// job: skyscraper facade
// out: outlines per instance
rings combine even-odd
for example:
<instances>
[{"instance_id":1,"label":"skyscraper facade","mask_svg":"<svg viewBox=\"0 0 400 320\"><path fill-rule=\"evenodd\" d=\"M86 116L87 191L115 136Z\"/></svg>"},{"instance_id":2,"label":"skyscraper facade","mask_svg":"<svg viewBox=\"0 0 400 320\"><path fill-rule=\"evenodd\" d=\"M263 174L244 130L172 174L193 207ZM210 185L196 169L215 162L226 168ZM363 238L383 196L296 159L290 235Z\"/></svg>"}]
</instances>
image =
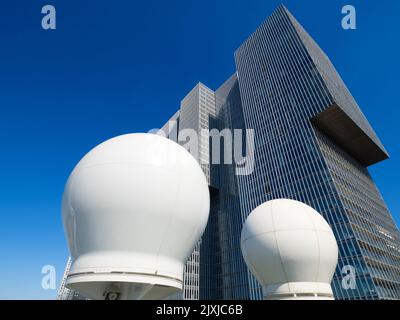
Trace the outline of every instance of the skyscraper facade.
<instances>
[{"instance_id":1,"label":"skyscraper facade","mask_svg":"<svg viewBox=\"0 0 400 320\"><path fill-rule=\"evenodd\" d=\"M340 257L333 284L336 297L346 299L400 298L399 284L400 248L399 233L391 216L368 172L367 167L389 157L384 148L329 59L289 12L281 5L235 53L245 125L255 129L255 170L251 177L243 179L243 192L248 198L243 202L244 212L249 212L262 202L277 198L291 198L307 203L321 213L331 225L339 243ZM354 270L355 280L354 286L343 277L347 270Z\"/></svg>"},{"instance_id":2,"label":"skyscraper facade","mask_svg":"<svg viewBox=\"0 0 400 320\"><path fill-rule=\"evenodd\" d=\"M186 141L199 141L192 146L188 145L188 149L191 153L199 162L209 184L210 184L210 164L209 157L210 153L209 148L208 134L205 134L209 128L209 116L215 116L215 99L214 92L202 83L198 83L186 96L181 102L180 109L164 126L161 130L171 139L178 143L185 145ZM200 240L186 264L184 272L184 277L183 281L185 290L180 293L174 294L170 299L177 299L198 300L200 297L200 260L199 262L201 241ZM178 141L178 131L180 134L182 141ZM193 134L197 135L194 138Z\"/></svg>"},{"instance_id":3,"label":"skyscraper facade","mask_svg":"<svg viewBox=\"0 0 400 320\"><path fill-rule=\"evenodd\" d=\"M199 162L208 181L211 200L210 216L206 230L187 263L184 272L184 290L170 299L262 299L261 287L246 267L240 249L240 236L243 224L252 210L265 201L282 198L294 199L306 203L321 213L331 226L339 245L339 261L332 284L336 299L400 299L400 233L384 201L368 171L368 167L389 157L387 152L328 57L284 6L279 6L273 13L234 53L236 72L215 91L199 82L182 101L179 109L161 129L164 135L186 147ZM235 148L226 148L237 133L242 144L239 157ZM214 155L220 153L220 161L214 162ZM214 130L220 132L219 137L210 133Z\"/></svg>"},{"instance_id":4,"label":"skyscraper facade","mask_svg":"<svg viewBox=\"0 0 400 320\"><path fill-rule=\"evenodd\" d=\"M210 97L210 109L204 109L201 118L199 108L187 103L181 103L181 115L174 118L179 123L184 105L185 119L195 119L193 128L199 128L200 117L209 129L254 129L254 141L244 141L243 147L251 149L254 155L254 170L242 175L236 175L237 163L202 165L210 185L211 207L209 222L200 245L199 299L262 299L261 287L245 267L240 250L240 232L247 215L256 207L266 201L279 198L295 199L310 205L323 215L334 231L340 250L339 262L332 285L336 299L400 299L400 235L393 219L367 169L371 165L388 158L388 154L328 57L284 6L280 6L239 48L234 54L237 72L215 91L207 90ZM208 160L212 158L212 140L202 136L199 140L199 149L204 151ZM178 137L182 127L177 126L173 136ZM193 95L193 91L184 100Z\"/></svg>"}]
</instances>

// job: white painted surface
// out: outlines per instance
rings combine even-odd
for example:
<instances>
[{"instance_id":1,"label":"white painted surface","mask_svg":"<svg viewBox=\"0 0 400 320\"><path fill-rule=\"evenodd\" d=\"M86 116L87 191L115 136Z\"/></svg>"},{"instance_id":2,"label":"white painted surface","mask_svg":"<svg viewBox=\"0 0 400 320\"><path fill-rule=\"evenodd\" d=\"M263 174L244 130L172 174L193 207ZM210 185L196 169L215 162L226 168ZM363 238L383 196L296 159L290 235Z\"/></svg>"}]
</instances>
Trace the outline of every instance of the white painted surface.
<instances>
[{"instance_id":1,"label":"white painted surface","mask_svg":"<svg viewBox=\"0 0 400 320\"><path fill-rule=\"evenodd\" d=\"M241 240L241 248L246 263L252 273L262 285L265 299L334 299L330 284L338 261L338 249L335 237L329 225L317 211L301 202L285 199L279 199L264 203L255 209L248 217L242 231Z\"/></svg>"},{"instance_id":2,"label":"white painted surface","mask_svg":"<svg viewBox=\"0 0 400 320\"><path fill-rule=\"evenodd\" d=\"M68 179L63 196L62 213L64 226L73 262L67 282L68 286L80 291L92 299L105 299L102 295L110 286L121 293L121 297L127 299L143 298L148 299L162 298L182 288L182 280L184 264L204 231L208 219L210 202L208 187L205 177L198 163L185 149L174 142L158 135L146 134L129 134L116 137L101 144L89 152L76 166Z\"/></svg>"}]
</instances>

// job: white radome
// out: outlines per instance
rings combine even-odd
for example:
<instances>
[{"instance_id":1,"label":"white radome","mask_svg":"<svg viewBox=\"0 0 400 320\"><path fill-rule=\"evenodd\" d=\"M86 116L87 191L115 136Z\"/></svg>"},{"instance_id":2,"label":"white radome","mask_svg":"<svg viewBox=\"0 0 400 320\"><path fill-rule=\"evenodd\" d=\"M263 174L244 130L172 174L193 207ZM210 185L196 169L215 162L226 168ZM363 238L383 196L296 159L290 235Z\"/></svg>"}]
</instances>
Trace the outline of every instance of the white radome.
<instances>
[{"instance_id":1,"label":"white radome","mask_svg":"<svg viewBox=\"0 0 400 320\"><path fill-rule=\"evenodd\" d=\"M338 259L338 249L335 237L330 227L323 217L312 208L301 202L285 199L280 199L267 202L254 209L247 219L243 228L241 236L241 247L244 259L249 269L262 286L264 298L268 300L303 299L333 299L333 295L330 283L331 283Z\"/></svg>"},{"instance_id":2,"label":"white radome","mask_svg":"<svg viewBox=\"0 0 400 320\"><path fill-rule=\"evenodd\" d=\"M92 299L161 299L182 289L182 281L184 265L204 231L208 220L210 201L207 181L198 163L184 148L169 139L154 134L128 134L113 138L99 145L89 152L76 166L68 179L63 196L62 213L64 227L73 261L66 283L68 287L75 289Z\"/></svg>"}]
</instances>

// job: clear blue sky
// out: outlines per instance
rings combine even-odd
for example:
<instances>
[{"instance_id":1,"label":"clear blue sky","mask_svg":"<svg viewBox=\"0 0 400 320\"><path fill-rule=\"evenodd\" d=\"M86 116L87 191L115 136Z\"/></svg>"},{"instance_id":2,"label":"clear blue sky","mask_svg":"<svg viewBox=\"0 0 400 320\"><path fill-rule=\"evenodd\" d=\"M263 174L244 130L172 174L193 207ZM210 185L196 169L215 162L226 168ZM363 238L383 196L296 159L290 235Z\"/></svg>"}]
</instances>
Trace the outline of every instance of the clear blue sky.
<instances>
[{"instance_id":1,"label":"clear blue sky","mask_svg":"<svg viewBox=\"0 0 400 320\"><path fill-rule=\"evenodd\" d=\"M61 222L60 205L64 184L72 168L85 153L102 141L117 135L132 132L141 132L161 126L178 108L180 100L199 80L214 89L234 72L233 52L260 23L273 11L280 1L265 0L189 1L74 1L70 0L22 1L3 1L0 5L0 140L1 146L0 169L0 298L54 299L56 290L45 291L41 287L41 267L48 264L56 266L58 286L68 254ZM399 119L399 58L400 4L399 0L357 1L292 0L283 2L327 53L330 57L390 153L392 158L372 167L371 172L398 224L400 210L398 182L400 178ZM357 12L357 31L344 31L341 27L341 7L349 3L355 5ZM57 8L57 30L45 31L41 29L41 6L52 3Z\"/></svg>"}]
</instances>

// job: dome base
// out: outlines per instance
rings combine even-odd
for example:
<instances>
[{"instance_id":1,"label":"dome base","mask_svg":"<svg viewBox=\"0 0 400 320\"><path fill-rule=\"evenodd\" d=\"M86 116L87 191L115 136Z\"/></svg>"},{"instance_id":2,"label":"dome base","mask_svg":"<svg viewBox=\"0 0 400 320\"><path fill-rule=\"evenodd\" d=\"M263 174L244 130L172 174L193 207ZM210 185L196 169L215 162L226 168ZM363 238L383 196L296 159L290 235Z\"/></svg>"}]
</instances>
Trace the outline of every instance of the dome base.
<instances>
[{"instance_id":1,"label":"dome base","mask_svg":"<svg viewBox=\"0 0 400 320\"><path fill-rule=\"evenodd\" d=\"M326 283L310 282L290 282L288 283L283 283L270 285L263 287L263 292L264 300L334 300L332 289L330 285Z\"/></svg>"},{"instance_id":2,"label":"dome base","mask_svg":"<svg viewBox=\"0 0 400 320\"><path fill-rule=\"evenodd\" d=\"M70 274L67 278L66 283L67 287L79 292L90 299L99 300L158 300L182 290L182 281L172 278L150 274L128 273L92 273Z\"/></svg>"}]
</instances>

